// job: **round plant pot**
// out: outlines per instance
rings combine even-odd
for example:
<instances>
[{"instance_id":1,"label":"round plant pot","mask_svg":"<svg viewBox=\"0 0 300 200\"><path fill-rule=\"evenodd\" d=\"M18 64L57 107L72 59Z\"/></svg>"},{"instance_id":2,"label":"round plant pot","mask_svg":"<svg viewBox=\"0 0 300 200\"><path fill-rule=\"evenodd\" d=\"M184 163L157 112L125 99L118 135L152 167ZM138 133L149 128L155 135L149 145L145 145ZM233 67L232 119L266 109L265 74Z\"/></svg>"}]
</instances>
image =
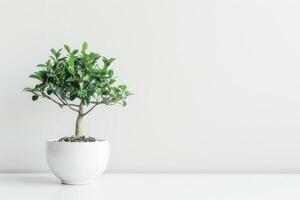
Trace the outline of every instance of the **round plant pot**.
<instances>
[{"instance_id":1,"label":"round plant pot","mask_svg":"<svg viewBox=\"0 0 300 200\"><path fill-rule=\"evenodd\" d=\"M103 173L106 168L108 162L109 154L109 141L99 140L95 142L57 142L57 140L52 140L47 142L47 161L50 169L56 177L60 179L63 184L69 184L73 185L82 184L88 184L92 183Z\"/></svg>"}]
</instances>

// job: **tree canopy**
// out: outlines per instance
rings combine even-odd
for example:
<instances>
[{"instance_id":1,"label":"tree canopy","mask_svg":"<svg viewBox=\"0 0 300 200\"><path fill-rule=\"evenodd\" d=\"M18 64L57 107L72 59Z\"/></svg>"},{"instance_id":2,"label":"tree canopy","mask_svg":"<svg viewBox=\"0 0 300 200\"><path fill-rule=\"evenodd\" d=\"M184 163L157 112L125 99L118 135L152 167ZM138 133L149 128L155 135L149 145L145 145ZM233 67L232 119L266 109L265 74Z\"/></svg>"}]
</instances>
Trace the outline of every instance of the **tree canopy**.
<instances>
[{"instance_id":1,"label":"tree canopy","mask_svg":"<svg viewBox=\"0 0 300 200\"><path fill-rule=\"evenodd\" d=\"M126 107L126 99L131 93L127 90L127 86L123 84L116 85L116 78L113 70L110 66L115 59L106 57L94 52L87 52L88 45L85 41L82 45L81 51L77 49L71 50L68 45L64 45L64 49L51 49L51 57L44 63L36 66L40 69L29 76L29 77L37 80L39 82L33 87L28 87L23 90L33 93L32 100L35 101L41 98L45 98L51 100L62 108L67 107L74 111L78 112L82 111L81 107L84 105L86 106L93 105L90 109L80 114L83 116L87 114L98 105L102 104L107 105L120 104Z\"/></svg>"}]
</instances>

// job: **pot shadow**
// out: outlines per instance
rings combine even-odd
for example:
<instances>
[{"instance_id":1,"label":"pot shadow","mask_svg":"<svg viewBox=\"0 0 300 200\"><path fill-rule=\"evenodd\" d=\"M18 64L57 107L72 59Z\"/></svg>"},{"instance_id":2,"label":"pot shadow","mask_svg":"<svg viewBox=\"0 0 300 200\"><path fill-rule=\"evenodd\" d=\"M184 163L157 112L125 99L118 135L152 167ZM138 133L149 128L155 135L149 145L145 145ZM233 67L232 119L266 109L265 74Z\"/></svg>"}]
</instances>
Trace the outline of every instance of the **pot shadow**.
<instances>
[{"instance_id":1,"label":"pot shadow","mask_svg":"<svg viewBox=\"0 0 300 200\"><path fill-rule=\"evenodd\" d=\"M48 185L46 186L53 185L61 185L60 181L54 177L47 175L48 176L36 174L34 176L30 175L22 175L18 176L8 177L5 179L5 184L22 185L40 185L38 186L44 185Z\"/></svg>"}]
</instances>

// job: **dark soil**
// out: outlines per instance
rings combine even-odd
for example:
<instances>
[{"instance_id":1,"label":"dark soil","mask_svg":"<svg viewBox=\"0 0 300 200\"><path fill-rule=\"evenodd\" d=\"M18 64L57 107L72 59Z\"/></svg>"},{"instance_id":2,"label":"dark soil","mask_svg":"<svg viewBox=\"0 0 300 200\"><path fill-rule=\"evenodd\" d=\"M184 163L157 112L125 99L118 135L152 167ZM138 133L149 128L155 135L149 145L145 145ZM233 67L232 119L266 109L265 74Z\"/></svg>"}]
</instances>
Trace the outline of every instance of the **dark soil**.
<instances>
[{"instance_id":1,"label":"dark soil","mask_svg":"<svg viewBox=\"0 0 300 200\"><path fill-rule=\"evenodd\" d=\"M75 136L70 136L72 137L64 137L59 139L58 142L95 142L96 140L95 138L88 136L82 136L75 138Z\"/></svg>"}]
</instances>

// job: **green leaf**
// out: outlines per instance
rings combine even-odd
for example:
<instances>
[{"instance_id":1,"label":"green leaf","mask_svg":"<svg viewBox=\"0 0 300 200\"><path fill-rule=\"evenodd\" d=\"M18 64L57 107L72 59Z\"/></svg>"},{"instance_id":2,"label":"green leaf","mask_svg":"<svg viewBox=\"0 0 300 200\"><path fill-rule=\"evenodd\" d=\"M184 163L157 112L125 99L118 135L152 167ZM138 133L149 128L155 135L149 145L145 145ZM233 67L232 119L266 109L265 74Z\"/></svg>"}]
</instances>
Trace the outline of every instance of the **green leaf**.
<instances>
[{"instance_id":1,"label":"green leaf","mask_svg":"<svg viewBox=\"0 0 300 200\"><path fill-rule=\"evenodd\" d=\"M37 67L48 67L44 64L38 64Z\"/></svg>"},{"instance_id":2,"label":"green leaf","mask_svg":"<svg viewBox=\"0 0 300 200\"><path fill-rule=\"evenodd\" d=\"M109 82L110 86L111 85L117 81L114 79L110 79Z\"/></svg>"},{"instance_id":3,"label":"green leaf","mask_svg":"<svg viewBox=\"0 0 300 200\"><path fill-rule=\"evenodd\" d=\"M83 74L82 71L79 71L77 72L80 78L82 78Z\"/></svg>"},{"instance_id":4,"label":"green leaf","mask_svg":"<svg viewBox=\"0 0 300 200\"><path fill-rule=\"evenodd\" d=\"M28 77L33 78L40 80L40 79L36 74L32 74Z\"/></svg>"},{"instance_id":5,"label":"green leaf","mask_svg":"<svg viewBox=\"0 0 300 200\"><path fill-rule=\"evenodd\" d=\"M74 87L70 86L71 87L67 87L66 90L68 92L72 93L74 91Z\"/></svg>"},{"instance_id":6,"label":"green leaf","mask_svg":"<svg viewBox=\"0 0 300 200\"><path fill-rule=\"evenodd\" d=\"M53 56L49 56L53 61L54 63L56 60Z\"/></svg>"},{"instance_id":7,"label":"green leaf","mask_svg":"<svg viewBox=\"0 0 300 200\"><path fill-rule=\"evenodd\" d=\"M76 49L72 51L72 54L75 55L80 51L77 49Z\"/></svg>"},{"instance_id":8,"label":"green leaf","mask_svg":"<svg viewBox=\"0 0 300 200\"><path fill-rule=\"evenodd\" d=\"M90 101L90 98L87 96L83 98L83 104L85 105L89 105Z\"/></svg>"},{"instance_id":9,"label":"green leaf","mask_svg":"<svg viewBox=\"0 0 300 200\"><path fill-rule=\"evenodd\" d=\"M89 75L85 75L82 79L84 81L88 81L89 79Z\"/></svg>"},{"instance_id":10,"label":"green leaf","mask_svg":"<svg viewBox=\"0 0 300 200\"><path fill-rule=\"evenodd\" d=\"M77 96L77 92L75 91L76 92L72 92L70 95L70 99L71 101L75 100Z\"/></svg>"},{"instance_id":11,"label":"green leaf","mask_svg":"<svg viewBox=\"0 0 300 200\"><path fill-rule=\"evenodd\" d=\"M99 60L97 59L101 58L100 54L96 53L94 53L94 60Z\"/></svg>"},{"instance_id":12,"label":"green leaf","mask_svg":"<svg viewBox=\"0 0 300 200\"><path fill-rule=\"evenodd\" d=\"M75 76L74 63L74 56L71 54L70 53L69 59L67 61L68 64L67 69L69 73L73 76Z\"/></svg>"},{"instance_id":13,"label":"green leaf","mask_svg":"<svg viewBox=\"0 0 300 200\"><path fill-rule=\"evenodd\" d=\"M65 95L64 88L58 87L58 89L57 87L55 91L56 93L57 94L61 96L64 96Z\"/></svg>"},{"instance_id":14,"label":"green leaf","mask_svg":"<svg viewBox=\"0 0 300 200\"><path fill-rule=\"evenodd\" d=\"M86 51L88 47L88 43L87 42L83 42L82 47L82 51L85 52Z\"/></svg>"},{"instance_id":15,"label":"green leaf","mask_svg":"<svg viewBox=\"0 0 300 200\"><path fill-rule=\"evenodd\" d=\"M43 80L47 73L47 71L38 71L28 77L33 78L40 80L41 81L43 81Z\"/></svg>"},{"instance_id":16,"label":"green leaf","mask_svg":"<svg viewBox=\"0 0 300 200\"><path fill-rule=\"evenodd\" d=\"M105 95L103 96L109 95L110 92L107 90L105 90L101 92L101 95Z\"/></svg>"},{"instance_id":17,"label":"green leaf","mask_svg":"<svg viewBox=\"0 0 300 200\"><path fill-rule=\"evenodd\" d=\"M77 93L79 97L83 97L81 98L86 97L86 92L81 90L82 91L78 91L78 93Z\"/></svg>"},{"instance_id":18,"label":"green leaf","mask_svg":"<svg viewBox=\"0 0 300 200\"><path fill-rule=\"evenodd\" d=\"M24 91L31 91L33 90L29 87L27 87L22 90Z\"/></svg>"},{"instance_id":19,"label":"green leaf","mask_svg":"<svg viewBox=\"0 0 300 200\"><path fill-rule=\"evenodd\" d=\"M49 88L48 90L47 88L47 94L50 95L53 93L53 90Z\"/></svg>"},{"instance_id":20,"label":"green leaf","mask_svg":"<svg viewBox=\"0 0 300 200\"><path fill-rule=\"evenodd\" d=\"M50 48L50 50L55 57L56 53L56 50L52 48L51 50Z\"/></svg>"},{"instance_id":21,"label":"green leaf","mask_svg":"<svg viewBox=\"0 0 300 200\"><path fill-rule=\"evenodd\" d=\"M103 57L102 56L102 60L104 64L105 69L106 68L111 65L111 63L116 59L112 58L108 59L109 58Z\"/></svg>"},{"instance_id":22,"label":"green leaf","mask_svg":"<svg viewBox=\"0 0 300 200\"><path fill-rule=\"evenodd\" d=\"M106 57L102 57L102 60L104 64L104 66L106 69L109 65L108 59Z\"/></svg>"},{"instance_id":23,"label":"green leaf","mask_svg":"<svg viewBox=\"0 0 300 200\"><path fill-rule=\"evenodd\" d=\"M114 58L110 58L108 61L109 65L116 59Z\"/></svg>"},{"instance_id":24,"label":"green leaf","mask_svg":"<svg viewBox=\"0 0 300 200\"><path fill-rule=\"evenodd\" d=\"M127 86L125 85L119 85L119 88L123 91L125 91L127 88Z\"/></svg>"},{"instance_id":25,"label":"green leaf","mask_svg":"<svg viewBox=\"0 0 300 200\"><path fill-rule=\"evenodd\" d=\"M55 56L57 60L59 57L60 57L62 49L60 49L56 52Z\"/></svg>"},{"instance_id":26,"label":"green leaf","mask_svg":"<svg viewBox=\"0 0 300 200\"><path fill-rule=\"evenodd\" d=\"M122 102L123 107L124 106L128 105L127 104L127 103L124 99Z\"/></svg>"},{"instance_id":27,"label":"green leaf","mask_svg":"<svg viewBox=\"0 0 300 200\"><path fill-rule=\"evenodd\" d=\"M109 78L112 78L114 73L113 70L109 70L108 72Z\"/></svg>"},{"instance_id":28,"label":"green leaf","mask_svg":"<svg viewBox=\"0 0 300 200\"><path fill-rule=\"evenodd\" d=\"M85 83L81 82L79 84L81 90L83 88L83 84Z\"/></svg>"},{"instance_id":29,"label":"green leaf","mask_svg":"<svg viewBox=\"0 0 300 200\"><path fill-rule=\"evenodd\" d=\"M45 66L49 66L47 67L51 66L51 60L47 60L45 64L47 65Z\"/></svg>"},{"instance_id":30,"label":"green leaf","mask_svg":"<svg viewBox=\"0 0 300 200\"><path fill-rule=\"evenodd\" d=\"M65 43L64 47L66 51L70 54L70 47L66 44Z\"/></svg>"},{"instance_id":31,"label":"green leaf","mask_svg":"<svg viewBox=\"0 0 300 200\"><path fill-rule=\"evenodd\" d=\"M70 77L66 79L66 82L71 82L75 80L71 75Z\"/></svg>"},{"instance_id":32,"label":"green leaf","mask_svg":"<svg viewBox=\"0 0 300 200\"><path fill-rule=\"evenodd\" d=\"M40 97L37 95L33 95L32 98L33 101L35 101Z\"/></svg>"},{"instance_id":33,"label":"green leaf","mask_svg":"<svg viewBox=\"0 0 300 200\"><path fill-rule=\"evenodd\" d=\"M57 51L57 55L61 55L62 48L61 50L61 48Z\"/></svg>"},{"instance_id":34,"label":"green leaf","mask_svg":"<svg viewBox=\"0 0 300 200\"><path fill-rule=\"evenodd\" d=\"M72 54L70 54L68 61L68 65L71 67L75 66L74 65L74 55Z\"/></svg>"},{"instance_id":35,"label":"green leaf","mask_svg":"<svg viewBox=\"0 0 300 200\"><path fill-rule=\"evenodd\" d=\"M134 94L129 92L130 91L125 91L125 96L129 96Z\"/></svg>"},{"instance_id":36,"label":"green leaf","mask_svg":"<svg viewBox=\"0 0 300 200\"><path fill-rule=\"evenodd\" d=\"M75 71L72 65L72 68L71 66L67 66L67 71L73 76L75 76Z\"/></svg>"}]
</instances>

